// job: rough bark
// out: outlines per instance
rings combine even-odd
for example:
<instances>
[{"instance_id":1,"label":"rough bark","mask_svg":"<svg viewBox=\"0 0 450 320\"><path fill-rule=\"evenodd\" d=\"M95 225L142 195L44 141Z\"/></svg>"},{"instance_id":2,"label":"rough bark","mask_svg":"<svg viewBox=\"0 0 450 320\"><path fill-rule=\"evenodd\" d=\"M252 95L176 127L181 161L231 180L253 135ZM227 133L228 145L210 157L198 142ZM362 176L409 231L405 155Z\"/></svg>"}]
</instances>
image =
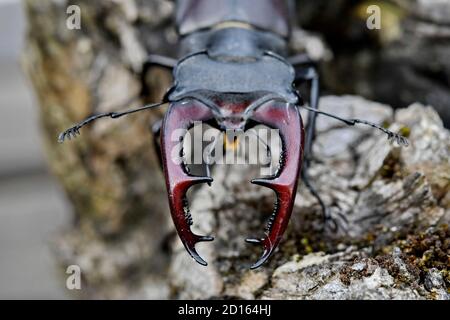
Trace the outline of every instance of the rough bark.
<instances>
[{"instance_id":1,"label":"rough bark","mask_svg":"<svg viewBox=\"0 0 450 320\"><path fill-rule=\"evenodd\" d=\"M24 64L35 88L40 105L43 134L50 166L64 188L74 208L74 223L56 242L55 251L63 268L71 264L79 264L83 270L84 298L211 298L215 297L300 299L331 298L408 298L415 299L448 298L449 232L445 225L450 219L450 135L433 109L417 104L394 113L391 107L352 96L328 96L322 100L321 109L349 117L358 117L384 124L409 136L411 147L404 149L388 142L384 136L369 128L347 128L321 117L318 126L319 132L311 174L315 184L329 206L338 225L336 233L330 224L324 227L316 201L302 185L299 190L290 226L284 240L267 266L255 272L247 269L260 252L244 242L245 237L261 233L272 210L274 195L266 189L253 186L248 182L259 174L257 168L244 166L217 166L213 173L215 181L212 187L200 187L190 198L195 230L216 236L215 242L200 245L198 249L211 265L204 269L191 260L174 233L167 207L162 177L155 157L148 126L162 116L162 111L128 117L122 120L101 121L83 130L81 137L63 145L57 144L56 137L59 132L92 113L120 109L133 99L132 105L158 100L170 81L169 75L157 69L149 76L150 97L140 97L140 69L146 52L173 54L175 38L171 19L172 1L76 1L82 10L82 31L70 31L65 27L66 9L72 1L26 0L25 4L30 24L24 56ZM293 46L295 50L313 50L318 56L331 56L326 44L298 30Z\"/></svg>"},{"instance_id":2,"label":"rough bark","mask_svg":"<svg viewBox=\"0 0 450 320\"><path fill-rule=\"evenodd\" d=\"M166 261L161 244L171 229L163 180L152 143L150 124L161 118L164 110L148 112L118 120L101 121L83 129L81 138L62 144L57 143L58 133L92 114L129 108L142 105L147 101L158 101L170 83L170 73L156 69L149 77L150 96L141 97L140 71L147 53L156 51L167 54L173 53L173 42L170 35L174 33L171 17L173 3L169 1L61 1L51 0L35 1L24 1L29 24L24 59L25 68L31 79L40 105L43 137L51 170L57 176L74 208L74 225L62 238L58 251L64 264L79 264L84 272L89 295L114 297L120 294L120 286L127 286L149 272L164 273ZM81 7L81 30L70 30L66 27L67 9L72 3Z\"/></svg>"}]
</instances>

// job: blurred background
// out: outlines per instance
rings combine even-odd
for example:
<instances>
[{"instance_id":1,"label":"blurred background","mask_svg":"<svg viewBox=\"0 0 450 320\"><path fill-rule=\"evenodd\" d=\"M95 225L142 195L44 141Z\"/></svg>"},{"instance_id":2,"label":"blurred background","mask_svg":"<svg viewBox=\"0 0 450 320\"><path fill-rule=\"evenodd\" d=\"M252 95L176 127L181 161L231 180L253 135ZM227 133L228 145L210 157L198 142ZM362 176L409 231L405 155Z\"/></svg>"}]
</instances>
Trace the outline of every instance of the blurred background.
<instances>
[{"instance_id":1,"label":"blurred background","mask_svg":"<svg viewBox=\"0 0 450 320\"><path fill-rule=\"evenodd\" d=\"M20 56L23 45L23 36L25 29L25 20L21 2L17 0L0 0L0 104L1 108L0 125L0 299L29 298L67 298L64 278L60 276L55 260L51 252L51 241L56 232L61 230L69 221L68 206L60 189L48 172L42 149L38 117L38 109L28 81L20 66Z\"/></svg>"}]
</instances>

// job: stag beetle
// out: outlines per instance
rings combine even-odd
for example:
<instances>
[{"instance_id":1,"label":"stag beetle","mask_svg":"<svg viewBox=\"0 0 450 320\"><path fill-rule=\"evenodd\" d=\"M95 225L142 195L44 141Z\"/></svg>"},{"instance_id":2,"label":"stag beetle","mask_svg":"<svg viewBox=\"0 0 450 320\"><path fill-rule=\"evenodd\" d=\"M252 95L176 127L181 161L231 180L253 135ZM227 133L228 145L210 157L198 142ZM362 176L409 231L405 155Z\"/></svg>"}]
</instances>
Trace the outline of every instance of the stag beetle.
<instances>
[{"instance_id":1,"label":"stag beetle","mask_svg":"<svg viewBox=\"0 0 450 320\"><path fill-rule=\"evenodd\" d=\"M365 124L381 130L401 145L409 144L404 137L367 121L356 119L345 119L318 110L319 100L319 75L315 63L305 55L288 57L288 46L294 2L287 0L178 0L176 8L176 22L180 39L179 60L151 54L144 66L143 74L152 66L162 66L173 70L174 83L161 102L122 112L114 112L95 115L60 134L59 141L77 136L82 127L98 119L106 117L114 118L170 104L161 125L154 125L154 135L159 141L159 152L165 177L171 214L180 239L193 259L201 265L208 265L197 252L195 246L198 242L213 241L213 237L196 235L191 230L192 219L186 206L186 193L193 185L213 182L210 176L201 177L190 175L184 163L178 164L170 160L170 154L176 143L171 138L175 131L192 127L194 122L207 122L222 131L235 126L246 131L259 123L278 130L282 141L283 153L282 163L276 175L267 179L254 179L252 183L272 189L276 194L277 202L264 239L246 239L248 243L263 245L263 255L250 268L257 268L267 261L279 243L288 224L292 210L300 174L306 185L322 206L325 218L329 218L325 205L309 181L307 169L314 139L316 118L318 114L329 116L348 125ZM304 104L295 85L306 82L310 84L309 106ZM305 132L299 108L309 110L308 124Z\"/></svg>"}]
</instances>

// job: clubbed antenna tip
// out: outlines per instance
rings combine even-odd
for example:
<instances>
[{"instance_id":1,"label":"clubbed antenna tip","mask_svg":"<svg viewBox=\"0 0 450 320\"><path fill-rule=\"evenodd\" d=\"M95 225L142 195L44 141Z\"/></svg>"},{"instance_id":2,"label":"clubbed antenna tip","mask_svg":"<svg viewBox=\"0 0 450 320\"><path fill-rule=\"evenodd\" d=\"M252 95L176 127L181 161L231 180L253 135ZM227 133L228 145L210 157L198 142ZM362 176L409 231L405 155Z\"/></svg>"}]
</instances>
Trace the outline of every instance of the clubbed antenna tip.
<instances>
[{"instance_id":1,"label":"clubbed antenna tip","mask_svg":"<svg viewBox=\"0 0 450 320\"><path fill-rule=\"evenodd\" d=\"M399 134L395 133L390 133L392 134L388 134L388 140L390 141L394 141L394 139L397 143L399 145L403 147L408 147L410 143L409 144L409 140L405 137Z\"/></svg>"},{"instance_id":2,"label":"clubbed antenna tip","mask_svg":"<svg viewBox=\"0 0 450 320\"><path fill-rule=\"evenodd\" d=\"M79 134L80 136L80 132L78 127L73 127L59 134L58 139L58 141L59 143L63 143L66 139L66 138L70 140L73 138L76 138Z\"/></svg>"}]
</instances>

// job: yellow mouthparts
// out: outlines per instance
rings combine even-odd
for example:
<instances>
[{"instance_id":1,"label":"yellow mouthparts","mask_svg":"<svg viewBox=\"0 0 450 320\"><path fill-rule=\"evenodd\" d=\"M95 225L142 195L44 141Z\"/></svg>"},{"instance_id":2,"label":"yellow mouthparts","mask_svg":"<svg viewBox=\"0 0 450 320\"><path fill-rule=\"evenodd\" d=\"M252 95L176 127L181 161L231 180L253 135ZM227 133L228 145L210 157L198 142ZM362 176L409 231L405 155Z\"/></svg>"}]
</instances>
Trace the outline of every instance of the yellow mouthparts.
<instances>
[{"instance_id":1,"label":"yellow mouthparts","mask_svg":"<svg viewBox=\"0 0 450 320\"><path fill-rule=\"evenodd\" d=\"M227 150L231 150L235 151L238 149L239 145L239 139L237 136L231 135L232 136L228 135L225 134L224 145L224 149Z\"/></svg>"}]
</instances>

